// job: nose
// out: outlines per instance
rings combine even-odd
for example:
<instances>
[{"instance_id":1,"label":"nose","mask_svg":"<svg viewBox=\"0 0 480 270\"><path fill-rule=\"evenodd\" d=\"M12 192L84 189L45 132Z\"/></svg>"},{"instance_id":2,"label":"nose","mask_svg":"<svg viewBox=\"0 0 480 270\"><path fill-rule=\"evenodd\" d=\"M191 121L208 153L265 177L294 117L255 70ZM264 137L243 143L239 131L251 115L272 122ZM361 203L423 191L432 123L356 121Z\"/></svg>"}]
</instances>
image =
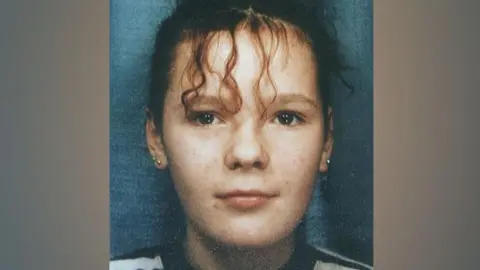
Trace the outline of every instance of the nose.
<instances>
[{"instance_id":1,"label":"nose","mask_svg":"<svg viewBox=\"0 0 480 270\"><path fill-rule=\"evenodd\" d=\"M227 147L225 155L225 164L228 169L233 170L246 170L244 171L255 169L263 170L269 165L270 158L265 148L263 136L260 131L251 124L245 124L234 132L231 139L229 147Z\"/></svg>"}]
</instances>

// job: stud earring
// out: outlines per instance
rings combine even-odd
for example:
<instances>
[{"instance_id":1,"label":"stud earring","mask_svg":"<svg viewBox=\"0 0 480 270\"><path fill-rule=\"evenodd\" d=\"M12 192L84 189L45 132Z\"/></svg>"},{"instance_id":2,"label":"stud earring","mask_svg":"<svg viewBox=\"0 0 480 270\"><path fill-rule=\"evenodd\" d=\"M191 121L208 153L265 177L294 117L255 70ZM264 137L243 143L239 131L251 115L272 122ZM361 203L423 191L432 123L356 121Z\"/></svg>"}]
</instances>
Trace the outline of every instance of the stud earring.
<instances>
[{"instance_id":1,"label":"stud earring","mask_svg":"<svg viewBox=\"0 0 480 270\"><path fill-rule=\"evenodd\" d=\"M331 162L329 158L326 162L328 164L332 163Z\"/></svg>"},{"instance_id":2,"label":"stud earring","mask_svg":"<svg viewBox=\"0 0 480 270\"><path fill-rule=\"evenodd\" d=\"M159 160L154 156L152 156L152 160L159 165L161 164L161 161Z\"/></svg>"}]
</instances>

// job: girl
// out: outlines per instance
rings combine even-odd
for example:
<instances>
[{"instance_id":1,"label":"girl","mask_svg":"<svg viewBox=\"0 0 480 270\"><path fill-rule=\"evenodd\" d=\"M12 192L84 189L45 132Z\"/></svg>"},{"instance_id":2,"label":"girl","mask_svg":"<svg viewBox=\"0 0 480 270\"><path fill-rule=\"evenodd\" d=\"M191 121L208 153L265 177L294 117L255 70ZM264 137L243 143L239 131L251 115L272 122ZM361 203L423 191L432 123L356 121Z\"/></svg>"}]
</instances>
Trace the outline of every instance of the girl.
<instances>
[{"instance_id":1,"label":"girl","mask_svg":"<svg viewBox=\"0 0 480 270\"><path fill-rule=\"evenodd\" d=\"M294 0L185 0L179 2L171 15L163 22L158 30L151 70L151 81L146 129L147 140L153 161L159 169L168 169L183 210L185 225L167 246L149 248L116 258L110 262L110 270L166 269L371 269L367 265L309 246L302 232L302 220L308 206L318 172L327 172L333 145L333 115L330 106L330 81L335 76L341 76L344 66L340 60L337 43L327 32L325 22L319 21L315 9Z\"/></svg>"}]
</instances>

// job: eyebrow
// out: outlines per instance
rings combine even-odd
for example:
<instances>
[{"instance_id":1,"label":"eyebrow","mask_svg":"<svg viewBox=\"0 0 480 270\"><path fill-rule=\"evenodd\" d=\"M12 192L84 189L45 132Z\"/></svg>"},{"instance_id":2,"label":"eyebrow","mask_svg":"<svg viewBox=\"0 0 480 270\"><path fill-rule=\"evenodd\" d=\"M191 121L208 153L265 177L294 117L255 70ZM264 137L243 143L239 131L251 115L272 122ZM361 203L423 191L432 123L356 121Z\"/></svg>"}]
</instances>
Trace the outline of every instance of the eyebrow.
<instances>
[{"instance_id":1,"label":"eyebrow","mask_svg":"<svg viewBox=\"0 0 480 270\"><path fill-rule=\"evenodd\" d=\"M187 98L188 101L191 107L206 105L209 106L213 106L221 108L224 107L224 103L225 101L229 102L226 100L222 100L219 96L204 94L200 94L200 95L192 97L193 98ZM178 109L184 109L184 105L180 102L175 107Z\"/></svg>"},{"instance_id":2,"label":"eyebrow","mask_svg":"<svg viewBox=\"0 0 480 270\"><path fill-rule=\"evenodd\" d=\"M300 103L307 104L314 108L319 108L318 102L314 99L302 94L276 94L273 104L284 105L294 103ZM190 104L191 106L208 105L219 107L224 107L224 102L217 96L212 95L208 95L203 94L195 97L192 99ZM178 106L183 108L183 104L178 104Z\"/></svg>"},{"instance_id":3,"label":"eyebrow","mask_svg":"<svg viewBox=\"0 0 480 270\"><path fill-rule=\"evenodd\" d=\"M295 103L306 103L315 108L318 108L319 106L318 102L314 99L302 94L278 94L276 95L274 103L282 104Z\"/></svg>"},{"instance_id":4,"label":"eyebrow","mask_svg":"<svg viewBox=\"0 0 480 270\"><path fill-rule=\"evenodd\" d=\"M207 105L218 106L223 107L224 103L223 103L221 98L217 96L211 95L199 95L195 97L189 100L189 101L192 106L199 105Z\"/></svg>"}]
</instances>

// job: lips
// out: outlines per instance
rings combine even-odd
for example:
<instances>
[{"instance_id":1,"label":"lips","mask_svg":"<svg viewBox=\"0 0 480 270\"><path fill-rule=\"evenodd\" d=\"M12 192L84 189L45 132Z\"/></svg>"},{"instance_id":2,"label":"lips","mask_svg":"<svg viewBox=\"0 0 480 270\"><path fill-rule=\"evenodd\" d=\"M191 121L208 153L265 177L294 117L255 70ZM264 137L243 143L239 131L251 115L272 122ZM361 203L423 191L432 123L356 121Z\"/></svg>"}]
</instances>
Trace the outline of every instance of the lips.
<instances>
[{"instance_id":1,"label":"lips","mask_svg":"<svg viewBox=\"0 0 480 270\"><path fill-rule=\"evenodd\" d=\"M257 190L235 190L221 194L217 197L230 207L239 210L243 211L255 209L260 207L268 203L272 199L277 196L274 194L265 192Z\"/></svg>"}]
</instances>

